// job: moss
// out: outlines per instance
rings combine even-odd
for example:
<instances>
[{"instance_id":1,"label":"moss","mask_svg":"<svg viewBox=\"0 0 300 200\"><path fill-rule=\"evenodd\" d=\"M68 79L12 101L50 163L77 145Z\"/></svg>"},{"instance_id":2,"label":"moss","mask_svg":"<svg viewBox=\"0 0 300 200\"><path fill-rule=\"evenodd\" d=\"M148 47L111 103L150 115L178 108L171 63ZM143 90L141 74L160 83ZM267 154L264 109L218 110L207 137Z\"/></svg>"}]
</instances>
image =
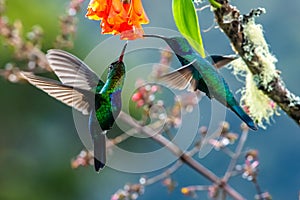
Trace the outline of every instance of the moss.
<instances>
[{"instance_id":1,"label":"moss","mask_svg":"<svg viewBox=\"0 0 300 200\"><path fill-rule=\"evenodd\" d=\"M260 66L261 66L261 71L259 75L259 84L265 88L271 89L273 88L268 88L268 84L275 78L278 77L275 64L276 64L277 60L274 55L271 54L267 43L264 37L263 32L262 26L258 24L255 24L254 19L252 19L247 23L243 25L245 37L248 41L248 45L246 45L242 48L246 51L251 55L252 51L253 51L256 56L258 57ZM252 55L248 58L252 60ZM251 44L251 47L248 46Z\"/></svg>"},{"instance_id":2,"label":"moss","mask_svg":"<svg viewBox=\"0 0 300 200\"><path fill-rule=\"evenodd\" d=\"M245 53L243 58L253 64L253 66L259 67L261 73L253 75L248 68L248 67L241 57L240 58L232 62L233 69L233 73L237 76L241 76L245 78L245 87L241 89L241 104L246 107L250 115L256 122L261 128L266 128L264 124L265 122L269 123L274 114L277 114L278 106L266 95L262 91L258 89L262 87L269 91L273 89L270 85L271 81L278 77L275 65L277 61L274 55L270 54L269 46L264 38L263 29L261 25L255 23L254 17L257 15L253 15L243 22L243 30L245 41L243 45L243 49ZM255 60L258 58L258 61Z\"/></svg>"},{"instance_id":3,"label":"moss","mask_svg":"<svg viewBox=\"0 0 300 200\"><path fill-rule=\"evenodd\" d=\"M261 91L257 87L257 82L260 77L255 75L255 76L252 75L244 61L240 58L230 62L233 70L233 75L245 77L245 87L241 89L241 94L242 96L240 102L242 106L247 108L249 114L261 128L267 128L264 124L265 122L270 123L270 119L272 118L274 114L278 114L278 106L267 96Z\"/></svg>"}]
</instances>

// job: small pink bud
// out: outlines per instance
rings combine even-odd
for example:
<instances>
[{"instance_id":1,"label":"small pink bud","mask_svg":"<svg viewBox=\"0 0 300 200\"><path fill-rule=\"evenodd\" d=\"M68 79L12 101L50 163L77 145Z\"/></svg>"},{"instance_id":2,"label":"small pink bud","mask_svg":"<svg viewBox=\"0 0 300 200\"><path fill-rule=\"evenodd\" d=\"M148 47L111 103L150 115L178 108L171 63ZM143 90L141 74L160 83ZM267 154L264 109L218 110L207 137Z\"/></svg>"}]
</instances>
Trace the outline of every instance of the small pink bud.
<instances>
[{"instance_id":1,"label":"small pink bud","mask_svg":"<svg viewBox=\"0 0 300 200\"><path fill-rule=\"evenodd\" d=\"M154 85L151 87L151 91L154 93L158 91L158 86Z\"/></svg>"},{"instance_id":2,"label":"small pink bud","mask_svg":"<svg viewBox=\"0 0 300 200\"><path fill-rule=\"evenodd\" d=\"M137 101L137 107L142 107L144 104L145 103L144 100L141 99Z\"/></svg>"},{"instance_id":3,"label":"small pink bud","mask_svg":"<svg viewBox=\"0 0 300 200\"><path fill-rule=\"evenodd\" d=\"M243 107L244 111L248 114L250 113L249 106L244 105Z\"/></svg>"},{"instance_id":4,"label":"small pink bud","mask_svg":"<svg viewBox=\"0 0 300 200\"><path fill-rule=\"evenodd\" d=\"M136 102L142 98L142 94L139 92L135 93L132 97L132 101Z\"/></svg>"},{"instance_id":5,"label":"small pink bud","mask_svg":"<svg viewBox=\"0 0 300 200\"><path fill-rule=\"evenodd\" d=\"M272 109L274 109L276 107L276 103L274 101L270 101L270 103L269 103Z\"/></svg>"},{"instance_id":6,"label":"small pink bud","mask_svg":"<svg viewBox=\"0 0 300 200\"><path fill-rule=\"evenodd\" d=\"M141 86L138 90L140 94L141 92L142 95L146 93L147 92L144 86L142 88Z\"/></svg>"},{"instance_id":7,"label":"small pink bud","mask_svg":"<svg viewBox=\"0 0 300 200\"><path fill-rule=\"evenodd\" d=\"M252 168L257 168L259 165L259 161L255 161L251 164Z\"/></svg>"},{"instance_id":8,"label":"small pink bud","mask_svg":"<svg viewBox=\"0 0 300 200\"><path fill-rule=\"evenodd\" d=\"M119 200L119 195L118 194L114 194L111 198L111 200Z\"/></svg>"}]
</instances>

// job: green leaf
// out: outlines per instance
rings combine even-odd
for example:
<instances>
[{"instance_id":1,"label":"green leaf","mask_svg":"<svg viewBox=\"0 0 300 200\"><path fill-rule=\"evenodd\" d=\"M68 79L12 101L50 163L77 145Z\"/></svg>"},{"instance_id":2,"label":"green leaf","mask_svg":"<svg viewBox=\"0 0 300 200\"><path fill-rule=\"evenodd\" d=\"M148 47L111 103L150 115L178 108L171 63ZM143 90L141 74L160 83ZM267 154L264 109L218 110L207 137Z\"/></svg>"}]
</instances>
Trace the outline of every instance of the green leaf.
<instances>
[{"instance_id":1,"label":"green leaf","mask_svg":"<svg viewBox=\"0 0 300 200\"><path fill-rule=\"evenodd\" d=\"M177 27L179 31L188 41L195 50L199 52L202 57L205 57L205 53L204 49L201 35L200 31L200 27L198 21L198 17L193 3L192 0L173 0L172 8L174 20Z\"/></svg>"}]
</instances>

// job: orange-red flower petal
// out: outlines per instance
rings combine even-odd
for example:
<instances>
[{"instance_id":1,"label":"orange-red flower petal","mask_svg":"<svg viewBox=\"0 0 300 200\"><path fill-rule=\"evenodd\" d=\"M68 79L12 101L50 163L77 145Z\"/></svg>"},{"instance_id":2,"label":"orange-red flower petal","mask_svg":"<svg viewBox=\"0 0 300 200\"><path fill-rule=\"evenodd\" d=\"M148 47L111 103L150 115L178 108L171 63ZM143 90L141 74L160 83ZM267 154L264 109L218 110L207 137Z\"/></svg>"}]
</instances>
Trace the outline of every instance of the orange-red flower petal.
<instances>
[{"instance_id":1,"label":"orange-red flower petal","mask_svg":"<svg viewBox=\"0 0 300 200\"><path fill-rule=\"evenodd\" d=\"M113 24L121 24L128 21L127 11L125 9L123 5L123 3L121 3L121 1L116 0L112 2L112 5L109 12L108 17L107 19L108 23Z\"/></svg>"},{"instance_id":2,"label":"orange-red flower petal","mask_svg":"<svg viewBox=\"0 0 300 200\"><path fill-rule=\"evenodd\" d=\"M88 7L86 16L90 19L95 20L102 20L101 22L102 34L120 34L121 39L126 40L132 40L143 37L144 32L140 24L146 24L150 22L143 8L141 0L131 0L129 4L128 1L118 0L91 0Z\"/></svg>"},{"instance_id":3,"label":"orange-red flower petal","mask_svg":"<svg viewBox=\"0 0 300 200\"><path fill-rule=\"evenodd\" d=\"M110 6L110 2L106 0L90 0L90 2L87 9L86 17L87 17L92 20L101 20L101 19L106 17L107 13L107 9L108 10Z\"/></svg>"},{"instance_id":4,"label":"orange-red flower petal","mask_svg":"<svg viewBox=\"0 0 300 200\"><path fill-rule=\"evenodd\" d=\"M140 0L132 0L131 2L131 6L129 12L128 11L129 17L129 23L132 24L145 24L149 23L149 20L143 8L142 4Z\"/></svg>"}]
</instances>

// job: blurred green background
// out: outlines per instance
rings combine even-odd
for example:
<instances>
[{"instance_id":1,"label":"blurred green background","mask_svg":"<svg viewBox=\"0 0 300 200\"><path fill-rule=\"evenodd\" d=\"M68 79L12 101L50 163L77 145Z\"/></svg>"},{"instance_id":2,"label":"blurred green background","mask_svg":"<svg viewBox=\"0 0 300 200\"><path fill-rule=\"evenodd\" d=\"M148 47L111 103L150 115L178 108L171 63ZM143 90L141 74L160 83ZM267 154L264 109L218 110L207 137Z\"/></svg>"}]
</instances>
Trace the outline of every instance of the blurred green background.
<instances>
[{"instance_id":1,"label":"blurred green background","mask_svg":"<svg viewBox=\"0 0 300 200\"><path fill-rule=\"evenodd\" d=\"M73 199L109 199L112 194L128 182L136 183L142 174L133 174L123 173L107 168L99 174L95 173L92 167L72 170L70 166L70 159L77 155L83 147L75 129L71 109L31 86L26 84L13 84L0 78L0 85L0 183L0 199L6 200L37 199ZM259 150L260 168L258 180L263 190L268 190L275 199L297 199L300 188L300 142L299 127L281 111L281 117L275 117L271 125L265 130L261 129L250 134L246 144L246 149L254 148ZM232 4L236 5L243 13L247 13L251 8L266 7L267 13L256 20L263 24L266 37L272 51L278 59L277 68L281 71L287 87L292 91L299 95L300 32L300 1L292 0L287 2L283 1L233 0ZM64 11L69 1L64 0L40 1L36 0L7 0L7 14L11 20L21 19L24 24L25 31L30 30L33 25L38 24L43 27L45 34L43 50L51 48L59 29L58 18ZM178 183L178 189L171 194L163 187L161 182L146 188L145 194L139 198L145 200L160 199L190 199L181 194L179 188L189 185L200 184L209 184L206 180L192 170L187 167L183 167L175 173L173 177ZM74 49L69 50L82 59L100 42L111 36L99 35L100 30L98 22L88 20L84 17L85 11L79 13L78 31L76 36ZM143 2L146 11L151 22L147 27L162 27L176 30L171 13L171 1L152 0ZM226 37L217 28L202 34L206 51L210 53L233 53ZM221 176L227 168L228 160L224 155L213 151L201 162L217 174ZM252 199L255 192L253 185L239 177L235 177L230 182L236 189L248 199ZM213 14L207 9L199 14L202 30L210 27L213 22ZM232 89L236 91L241 85L226 68L222 72L231 85ZM10 59L9 51L1 43L0 48L0 62L1 66ZM232 124L233 131L239 132L239 119L229 112L226 119ZM207 195L199 192L199 199L208 199ZM205 101L200 103L200 108L205 107ZM149 177L159 172L154 172L146 175ZM88 5L86 0L84 8ZM160 162L158 157L155 162Z\"/></svg>"}]
</instances>

